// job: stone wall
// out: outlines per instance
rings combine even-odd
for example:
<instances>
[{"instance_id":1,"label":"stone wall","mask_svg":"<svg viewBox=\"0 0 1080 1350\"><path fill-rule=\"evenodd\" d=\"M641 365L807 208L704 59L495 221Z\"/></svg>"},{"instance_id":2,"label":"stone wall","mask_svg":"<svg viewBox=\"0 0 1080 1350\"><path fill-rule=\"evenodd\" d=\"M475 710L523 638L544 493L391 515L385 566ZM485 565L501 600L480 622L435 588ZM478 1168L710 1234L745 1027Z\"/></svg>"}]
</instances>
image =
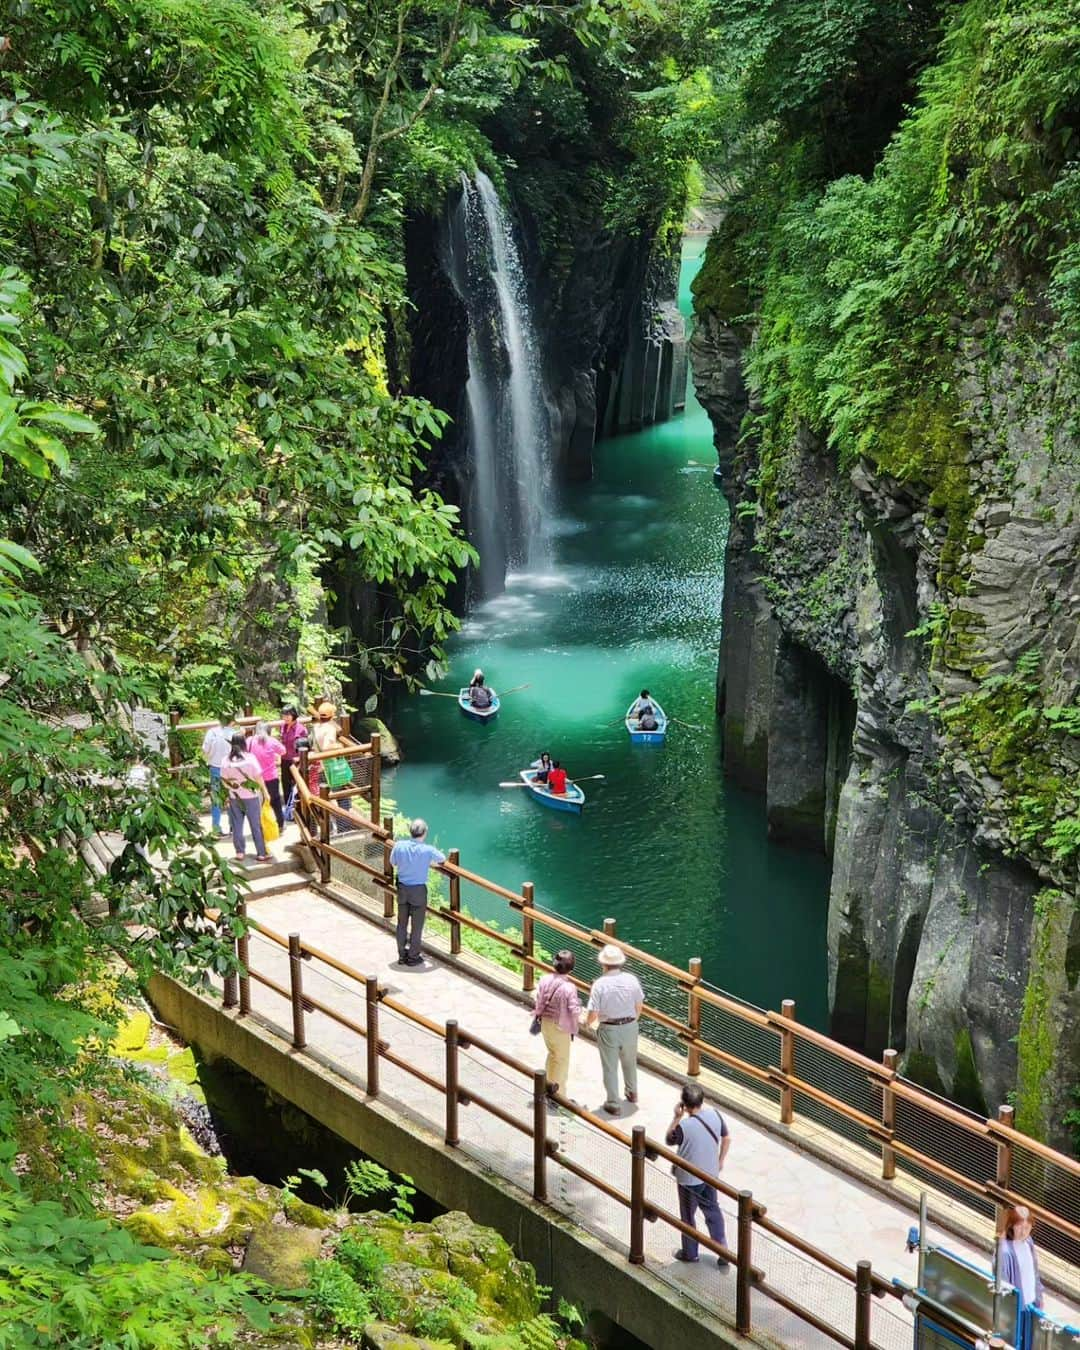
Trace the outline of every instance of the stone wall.
<instances>
[{"instance_id":1,"label":"stone wall","mask_svg":"<svg viewBox=\"0 0 1080 1350\"><path fill-rule=\"evenodd\" d=\"M724 488L732 504L718 688L727 770L739 783L766 793L771 832L833 853L829 922L829 991L834 1034L875 1054L889 1046L903 1049L906 1072L976 1108L993 1110L1015 1091L1021 1126L1059 1142L1080 1074L1080 911L1076 863L1051 844L1052 831L1073 813L1080 754L1076 736L1055 732L1042 709L1075 708L1080 694L1078 461L1066 418L1053 412L1059 359L1024 342L1004 312L994 332L969 338L959 357L963 397L959 452L936 486L897 481L865 461L842 471L832 453L799 428L779 460L763 466L753 444L731 449L747 402L740 371L740 337L707 313L696 326L692 349L697 394L713 416Z\"/></svg>"}]
</instances>

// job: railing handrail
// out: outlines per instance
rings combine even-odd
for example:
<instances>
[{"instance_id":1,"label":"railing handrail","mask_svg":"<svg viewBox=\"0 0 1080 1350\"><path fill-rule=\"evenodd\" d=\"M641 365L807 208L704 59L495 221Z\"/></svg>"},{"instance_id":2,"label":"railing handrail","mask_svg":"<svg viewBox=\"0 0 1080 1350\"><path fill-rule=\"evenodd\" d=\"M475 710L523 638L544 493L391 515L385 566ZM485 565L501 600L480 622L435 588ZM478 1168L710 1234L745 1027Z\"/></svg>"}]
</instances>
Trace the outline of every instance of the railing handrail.
<instances>
[{"instance_id":1,"label":"railing handrail","mask_svg":"<svg viewBox=\"0 0 1080 1350\"><path fill-rule=\"evenodd\" d=\"M561 1107L629 1151L632 1163L664 1159L738 1203L740 1218L737 1248L731 1249L644 1195L644 1185L632 1182L630 1195L563 1154L558 1142L548 1137L545 1113L548 1096L545 1074L451 1021L442 1026L386 993L376 980L302 941L298 933L287 937L248 917L248 927L290 955L290 988L254 968L247 948L242 978L253 979L293 1005L293 1045L298 1051L307 1048L304 1011L320 1011L368 1042L369 1066L368 1097L379 1095L378 1077L371 1081L370 1068L381 1057L447 1097L447 1118L456 1121L459 1104L474 1104L534 1141L534 1199L547 1202L544 1168L550 1159L631 1210L630 1261L644 1264L644 1250L635 1251L634 1222L659 1219L681 1234L692 1235L703 1249L736 1264L740 1279L749 1280L767 1297L851 1350L877 1350L870 1335L869 1294L900 1296L893 1282L873 1272L868 1261L855 1270L767 1216L767 1207L713 1173L699 1168L637 1125L630 1136L555 1090L551 1095ZM744 1241L744 1212L750 1229L754 1224L851 1285L856 1295L855 1338L847 1335L772 1286L762 1270L752 1264L750 1240ZM510 1110L459 1081L457 1052L472 1047L532 1081L532 1124L519 1119ZM448 1064L446 1081L441 1081L391 1049L390 1043L379 1036L378 1008L384 1007L441 1039L455 1058L452 1075ZM302 957L322 960L363 988L368 1022L364 1026L318 1000L303 988ZM749 1304L735 1315L746 1320L741 1332L750 1331ZM250 998L240 1000L239 1016L250 1010ZM234 1007L227 983L224 990L226 1007ZM447 1137L448 1147L460 1141Z\"/></svg>"},{"instance_id":2,"label":"railing handrail","mask_svg":"<svg viewBox=\"0 0 1080 1350\"><path fill-rule=\"evenodd\" d=\"M704 983L697 960L685 970L619 939L607 924L604 931L590 929L536 907L529 882L517 893L449 860L435 868L451 882L451 905L432 906L432 912L449 924L458 945L460 928L474 929L502 943L522 964L524 992L531 991L536 971L551 968L534 953L534 929L539 925L594 949L611 942L641 967L670 982L688 1004L684 1022L664 1010L646 1004L644 1017L673 1034L686 1048L688 1074L696 1074L704 1054L727 1070L779 1091L782 1125L794 1121L796 1096L806 1098L860 1132L857 1138L880 1149L883 1180L893 1179L896 1157L909 1166L923 1167L972 1200L1001 1209L1013 1197L1030 1204L1044 1226L1080 1247L1080 1221L1013 1190L1012 1153L1024 1149L1080 1185L1080 1163L1013 1128L1010 1108L1002 1108L1002 1120L990 1121L952 1105L896 1073L894 1051L886 1051L883 1064L794 1019L794 1004L785 1003L783 1012L758 1009ZM897 1102L916 1107L933 1120L998 1149L997 1176L980 1176L975 1162L970 1176L942 1163L937 1156L897 1134L895 1115ZM294 766L304 811L347 821L384 846L382 871L307 834L314 853L337 857L366 874L384 890L384 914L392 914L393 872L388 859L393 836L389 821L379 823L313 794ZM815 1083L797 1074L798 1044L812 1045L857 1071L881 1098L881 1119L875 1119L833 1090L835 1082ZM777 1055L758 1064L711 1042L700 1031L701 1008L712 1006L751 1027L777 1036ZM463 880L505 900L521 925L521 936L507 935L462 912L455 898ZM826 1121L824 1126L844 1138L849 1138ZM588 982L573 976L581 989Z\"/></svg>"}]
</instances>

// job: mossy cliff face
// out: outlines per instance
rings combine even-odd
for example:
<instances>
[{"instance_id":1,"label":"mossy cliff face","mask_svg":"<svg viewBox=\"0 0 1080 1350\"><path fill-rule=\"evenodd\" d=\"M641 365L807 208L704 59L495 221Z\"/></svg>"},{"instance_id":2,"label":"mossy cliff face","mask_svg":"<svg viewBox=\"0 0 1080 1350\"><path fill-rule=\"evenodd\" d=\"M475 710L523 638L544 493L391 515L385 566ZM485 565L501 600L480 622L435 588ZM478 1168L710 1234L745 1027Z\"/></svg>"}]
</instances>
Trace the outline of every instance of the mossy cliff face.
<instances>
[{"instance_id":1,"label":"mossy cliff face","mask_svg":"<svg viewBox=\"0 0 1080 1350\"><path fill-rule=\"evenodd\" d=\"M1080 546L1077 455L1061 399L1062 356L1046 348L1007 309L959 342L950 399L917 398L892 416L875 456L846 468L797 421L763 453L752 440L733 451L732 430L747 407L738 366L744 335L707 310L695 331L692 356L699 395L713 415L733 520L728 551L719 695L729 773L767 794L771 832L825 848L834 856L829 920L830 996L835 1033L875 1054L890 1046L905 1050L907 1070L976 1108L994 1110L1017 1090L1024 1127L1059 1142L1080 1068L1080 921L1077 862L1080 746L1073 723L1080 687L1077 562Z\"/></svg>"}]
</instances>

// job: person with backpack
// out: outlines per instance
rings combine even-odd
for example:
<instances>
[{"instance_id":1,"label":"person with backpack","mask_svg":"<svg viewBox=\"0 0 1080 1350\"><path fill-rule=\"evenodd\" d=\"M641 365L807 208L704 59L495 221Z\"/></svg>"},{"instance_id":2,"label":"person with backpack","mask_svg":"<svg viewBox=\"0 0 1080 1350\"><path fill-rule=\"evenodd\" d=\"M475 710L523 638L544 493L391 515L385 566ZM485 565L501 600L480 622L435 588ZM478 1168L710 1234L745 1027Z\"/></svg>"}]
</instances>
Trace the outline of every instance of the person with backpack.
<instances>
[{"instance_id":1,"label":"person with backpack","mask_svg":"<svg viewBox=\"0 0 1080 1350\"><path fill-rule=\"evenodd\" d=\"M705 1174L719 1175L729 1150L731 1137L725 1120L715 1108L705 1105L703 1089L694 1082L684 1085L666 1136L667 1147L677 1148L679 1156ZM677 1183L680 1217L684 1223L694 1226L697 1209L701 1208L709 1235L716 1242L726 1247L725 1224L715 1187L674 1164L673 1175ZM700 1244L687 1234L683 1234L681 1247L674 1252L674 1259L688 1263L698 1262ZM731 1264L726 1258L717 1256L717 1265L725 1270Z\"/></svg>"}]
</instances>

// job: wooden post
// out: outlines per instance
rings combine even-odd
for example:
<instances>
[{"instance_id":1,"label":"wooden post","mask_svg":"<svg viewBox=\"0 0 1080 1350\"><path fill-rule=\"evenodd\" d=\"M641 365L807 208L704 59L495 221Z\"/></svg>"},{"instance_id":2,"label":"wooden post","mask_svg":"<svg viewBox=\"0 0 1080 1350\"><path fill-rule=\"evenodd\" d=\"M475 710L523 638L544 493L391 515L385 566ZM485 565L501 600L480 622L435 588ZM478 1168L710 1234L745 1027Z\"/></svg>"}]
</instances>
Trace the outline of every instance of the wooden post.
<instances>
[{"instance_id":1,"label":"wooden post","mask_svg":"<svg viewBox=\"0 0 1080 1350\"><path fill-rule=\"evenodd\" d=\"M452 874L449 879L449 908L452 915L459 915L461 908L461 878ZM450 951L453 956L461 953L461 924L452 917L450 921ZM455 867L460 865L460 850L453 848L448 851L448 862Z\"/></svg>"},{"instance_id":2,"label":"wooden post","mask_svg":"<svg viewBox=\"0 0 1080 1350\"><path fill-rule=\"evenodd\" d=\"M996 1168L995 1179L998 1186L1007 1189L1011 1186L1013 1150L1010 1140L998 1138L996 1145ZM1013 1106L1003 1105L998 1108L998 1123L1008 1128L1015 1128L1014 1123L1015 1112ZM1004 1216L1005 1206L997 1204L995 1214L996 1221L999 1226Z\"/></svg>"},{"instance_id":3,"label":"wooden post","mask_svg":"<svg viewBox=\"0 0 1080 1350\"><path fill-rule=\"evenodd\" d=\"M243 714L244 718L251 719L254 715L253 710L253 706L249 703L244 705Z\"/></svg>"},{"instance_id":4,"label":"wooden post","mask_svg":"<svg viewBox=\"0 0 1080 1350\"><path fill-rule=\"evenodd\" d=\"M249 972L249 934L245 926L244 930L237 940L237 954L241 969L239 976L239 1015L243 1016L251 1012L251 984ZM238 915L246 926L246 901L241 900L238 906Z\"/></svg>"},{"instance_id":5,"label":"wooden post","mask_svg":"<svg viewBox=\"0 0 1080 1350\"><path fill-rule=\"evenodd\" d=\"M645 1261L645 1250L644 1246L645 1198L646 1128L642 1125L635 1125L632 1129L631 1152L630 1223L629 1263L642 1266Z\"/></svg>"},{"instance_id":6,"label":"wooden post","mask_svg":"<svg viewBox=\"0 0 1080 1350\"><path fill-rule=\"evenodd\" d=\"M298 749L297 769L306 787L310 787L310 773L309 750L306 746ZM304 799L298 790L296 800L296 808L299 812L309 835L312 831L312 823L310 813L304 803Z\"/></svg>"},{"instance_id":7,"label":"wooden post","mask_svg":"<svg viewBox=\"0 0 1080 1350\"><path fill-rule=\"evenodd\" d=\"M351 716L348 712L344 712L338 720L338 724L343 737L351 737Z\"/></svg>"},{"instance_id":8,"label":"wooden post","mask_svg":"<svg viewBox=\"0 0 1080 1350\"><path fill-rule=\"evenodd\" d=\"M897 1071L898 1051L891 1049L883 1051L883 1066L891 1078L882 1085L882 1126L891 1133L895 1127L895 1098L891 1082ZM883 1141L882 1146L882 1179L894 1180L896 1168L895 1152L891 1145Z\"/></svg>"},{"instance_id":9,"label":"wooden post","mask_svg":"<svg viewBox=\"0 0 1080 1350\"><path fill-rule=\"evenodd\" d=\"M370 819L375 822L380 818L381 802L381 737L376 733L371 736L371 753L372 757L370 795Z\"/></svg>"},{"instance_id":10,"label":"wooden post","mask_svg":"<svg viewBox=\"0 0 1080 1350\"><path fill-rule=\"evenodd\" d=\"M319 833L320 841L325 847L318 851L318 863L321 882L325 885L331 881L331 858L326 849L330 846L332 829L332 818L326 806L319 806L318 810L319 820Z\"/></svg>"},{"instance_id":11,"label":"wooden post","mask_svg":"<svg viewBox=\"0 0 1080 1350\"><path fill-rule=\"evenodd\" d=\"M522 947L524 955L522 976L522 990L527 993L533 991L535 984L535 970L531 963L534 953L534 921L531 915L522 912ZM524 882L521 889L525 906L531 909L534 903L534 885L530 882Z\"/></svg>"},{"instance_id":12,"label":"wooden post","mask_svg":"<svg viewBox=\"0 0 1080 1350\"><path fill-rule=\"evenodd\" d=\"M856 1350L870 1350L871 1342L871 1299L873 1283L871 1278L872 1270L871 1262L867 1260L859 1260L856 1266L856 1279L855 1286L856 1300L854 1341Z\"/></svg>"},{"instance_id":13,"label":"wooden post","mask_svg":"<svg viewBox=\"0 0 1080 1350\"><path fill-rule=\"evenodd\" d=\"M172 710L169 715L170 721L170 732L168 744L170 765L174 769L179 768L182 763L182 755L177 728L180 721L180 711Z\"/></svg>"},{"instance_id":14,"label":"wooden post","mask_svg":"<svg viewBox=\"0 0 1080 1350\"><path fill-rule=\"evenodd\" d=\"M445 1075L446 1085L446 1105L445 1142L448 1146L455 1147L459 1144L459 1057L458 1024L456 1020L448 1020L445 1025L446 1069Z\"/></svg>"},{"instance_id":15,"label":"wooden post","mask_svg":"<svg viewBox=\"0 0 1080 1350\"><path fill-rule=\"evenodd\" d=\"M690 958L688 969L691 979L696 982L688 994L688 1009L687 1024L692 1037L696 1039L700 1037L701 1019L701 1002L696 990L696 983L701 980L702 962L700 957ZM695 1045L687 1045L687 1076L695 1077L700 1074L700 1051Z\"/></svg>"},{"instance_id":16,"label":"wooden post","mask_svg":"<svg viewBox=\"0 0 1080 1350\"><path fill-rule=\"evenodd\" d=\"M751 1294L753 1215L752 1193L748 1190L741 1190L738 1196L736 1287L736 1330L743 1335L749 1334L752 1325Z\"/></svg>"},{"instance_id":17,"label":"wooden post","mask_svg":"<svg viewBox=\"0 0 1080 1350\"><path fill-rule=\"evenodd\" d=\"M786 1028L781 1028L780 1061L781 1073L789 1076L794 1074L795 1064L795 1046L793 1033ZM793 1089L785 1085L781 1088L780 1107L780 1123L788 1124L792 1123L794 1112L794 1098ZM789 999L783 1001L781 1007L781 1016L793 1021L795 1017L795 1002Z\"/></svg>"},{"instance_id":18,"label":"wooden post","mask_svg":"<svg viewBox=\"0 0 1080 1350\"><path fill-rule=\"evenodd\" d=\"M392 918L394 914L394 902L395 898L394 881L394 870L390 860L390 856L393 846L393 819L390 815L383 818L383 829L385 833L384 844L383 870L384 878L390 884L383 888L383 907L384 918Z\"/></svg>"},{"instance_id":19,"label":"wooden post","mask_svg":"<svg viewBox=\"0 0 1080 1350\"><path fill-rule=\"evenodd\" d=\"M232 1009L236 1007L238 1002L238 983L236 971L225 974L223 982L223 1008Z\"/></svg>"},{"instance_id":20,"label":"wooden post","mask_svg":"<svg viewBox=\"0 0 1080 1350\"><path fill-rule=\"evenodd\" d=\"M366 1017L365 1021L366 1039L366 1090L368 1097L377 1097L379 1090L379 994L377 976L366 976L365 984Z\"/></svg>"},{"instance_id":21,"label":"wooden post","mask_svg":"<svg viewBox=\"0 0 1080 1350\"><path fill-rule=\"evenodd\" d=\"M547 1144L547 1084L546 1073L542 1068L533 1071L533 1197L537 1202L546 1203L548 1198L546 1180Z\"/></svg>"},{"instance_id":22,"label":"wooden post","mask_svg":"<svg viewBox=\"0 0 1080 1350\"><path fill-rule=\"evenodd\" d=\"M299 933L289 933L290 990L293 1027L293 1048L302 1050L306 1044L302 980L302 953Z\"/></svg>"},{"instance_id":23,"label":"wooden post","mask_svg":"<svg viewBox=\"0 0 1080 1350\"><path fill-rule=\"evenodd\" d=\"M606 937L612 940L616 938L617 923L615 917L608 917L603 920L603 932Z\"/></svg>"}]
</instances>

